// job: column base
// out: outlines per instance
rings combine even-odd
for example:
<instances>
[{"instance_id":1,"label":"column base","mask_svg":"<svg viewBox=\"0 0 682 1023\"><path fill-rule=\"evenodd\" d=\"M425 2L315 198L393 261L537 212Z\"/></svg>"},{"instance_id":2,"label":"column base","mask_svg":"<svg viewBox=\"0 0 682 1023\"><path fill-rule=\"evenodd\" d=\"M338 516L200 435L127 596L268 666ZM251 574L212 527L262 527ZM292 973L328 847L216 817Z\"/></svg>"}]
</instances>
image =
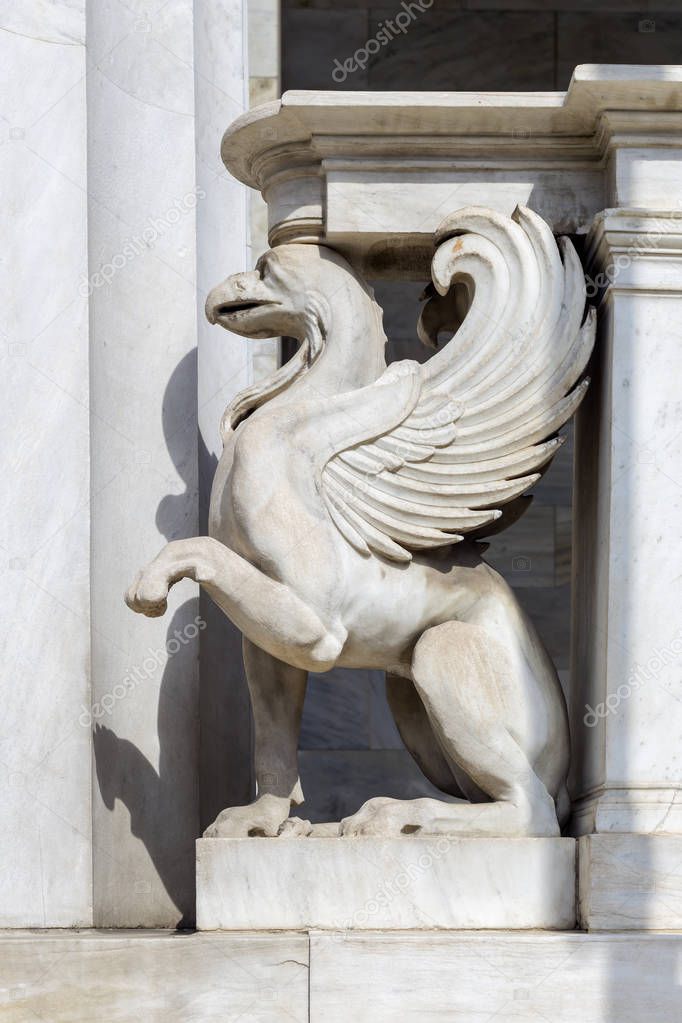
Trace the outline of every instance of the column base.
<instances>
[{"instance_id":1,"label":"column base","mask_svg":"<svg viewBox=\"0 0 682 1023\"><path fill-rule=\"evenodd\" d=\"M390 929L572 929L575 925L575 840L564 838L525 838L495 839L409 836L404 838L202 839L197 841L197 926L199 930L303 930L311 928L341 930Z\"/></svg>"},{"instance_id":2,"label":"column base","mask_svg":"<svg viewBox=\"0 0 682 1023\"><path fill-rule=\"evenodd\" d=\"M658 788L610 788L579 799L574 803L571 822L571 833L575 836L609 833L682 835L682 789L678 787Z\"/></svg>"},{"instance_id":3,"label":"column base","mask_svg":"<svg viewBox=\"0 0 682 1023\"><path fill-rule=\"evenodd\" d=\"M589 931L663 930L682 930L682 836L660 835L603 834L584 836L579 839L579 925Z\"/></svg>"}]
</instances>

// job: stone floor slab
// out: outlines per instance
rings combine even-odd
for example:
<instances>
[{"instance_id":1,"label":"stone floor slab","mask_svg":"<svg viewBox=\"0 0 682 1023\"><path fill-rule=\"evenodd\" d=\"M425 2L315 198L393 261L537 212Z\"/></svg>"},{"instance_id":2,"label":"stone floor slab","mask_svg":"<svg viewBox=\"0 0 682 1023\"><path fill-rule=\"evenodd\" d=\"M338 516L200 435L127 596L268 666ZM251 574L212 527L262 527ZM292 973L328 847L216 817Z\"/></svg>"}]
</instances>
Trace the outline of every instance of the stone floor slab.
<instances>
[{"instance_id":1,"label":"stone floor slab","mask_svg":"<svg viewBox=\"0 0 682 1023\"><path fill-rule=\"evenodd\" d=\"M310 1020L316 1023L481 1023L673 1023L680 1019L682 1000L682 935L590 935L582 933L495 932L391 934L366 932L341 934L319 933L311 935Z\"/></svg>"},{"instance_id":2,"label":"stone floor slab","mask_svg":"<svg viewBox=\"0 0 682 1023\"><path fill-rule=\"evenodd\" d=\"M283 1020L308 1023L308 939L306 935L208 934L114 930L79 932L74 931L0 932L0 1020L4 1023L163 1023L169 1020L197 1023L279 1023Z\"/></svg>"}]
</instances>

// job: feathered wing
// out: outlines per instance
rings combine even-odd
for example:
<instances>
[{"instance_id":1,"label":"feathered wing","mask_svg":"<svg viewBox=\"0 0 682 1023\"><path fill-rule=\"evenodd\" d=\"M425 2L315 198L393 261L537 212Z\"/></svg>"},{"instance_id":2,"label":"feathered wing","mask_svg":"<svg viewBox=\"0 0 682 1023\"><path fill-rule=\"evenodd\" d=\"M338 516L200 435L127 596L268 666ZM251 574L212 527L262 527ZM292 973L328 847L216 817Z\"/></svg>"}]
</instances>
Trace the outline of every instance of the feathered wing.
<instances>
[{"instance_id":1,"label":"feathered wing","mask_svg":"<svg viewBox=\"0 0 682 1023\"><path fill-rule=\"evenodd\" d=\"M457 543L468 534L492 532L506 505L520 509L510 505L535 483L563 441L554 434L575 412L589 383L581 378L595 342L595 313L590 307L584 322L585 290L582 267L569 239L560 239L558 246L548 225L529 209L519 207L511 218L484 208L468 207L447 218L437 233L431 274L436 291L444 297L455 284L467 289L469 310L452 340L420 368L421 387L416 405L392 430L334 454L322 471L323 495L331 517L348 541L364 554L372 550L395 561L410 561L411 551Z\"/></svg>"}]
</instances>

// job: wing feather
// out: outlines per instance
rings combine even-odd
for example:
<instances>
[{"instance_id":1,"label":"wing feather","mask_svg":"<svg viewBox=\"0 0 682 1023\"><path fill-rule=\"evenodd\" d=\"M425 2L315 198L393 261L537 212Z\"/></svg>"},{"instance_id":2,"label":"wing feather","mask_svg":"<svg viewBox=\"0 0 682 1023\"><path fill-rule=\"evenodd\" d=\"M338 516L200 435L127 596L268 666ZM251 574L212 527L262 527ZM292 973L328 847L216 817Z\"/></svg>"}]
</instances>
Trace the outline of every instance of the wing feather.
<instances>
[{"instance_id":1,"label":"wing feather","mask_svg":"<svg viewBox=\"0 0 682 1023\"><path fill-rule=\"evenodd\" d=\"M437 234L431 275L437 292L445 296L454 285L463 285L470 297L469 311L453 339L422 366L419 399L405 419L387 431L334 454L322 471L322 486L330 516L351 545L365 556L370 550L397 562L410 561L411 551L443 546L495 531L522 515L530 500L522 496L537 481L564 440L555 433L574 414L590 382L582 378L594 344L595 310L585 311L585 285L580 262L570 239L555 240L546 222L526 208L518 208L511 219L491 210L469 207L446 219Z\"/></svg>"},{"instance_id":2,"label":"wing feather","mask_svg":"<svg viewBox=\"0 0 682 1023\"><path fill-rule=\"evenodd\" d=\"M490 523L501 516L498 510L477 511L469 508L410 500L406 494L388 491L380 485L366 483L360 493L352 493L356 506L361 504L379 514L400 517L401 521L423 527L427 529L452 530L472 529ZM330 473L331 477L343 492L344 485L353 486L353 480L336 469L331 469Z\"/></svg>"}]
</instances>

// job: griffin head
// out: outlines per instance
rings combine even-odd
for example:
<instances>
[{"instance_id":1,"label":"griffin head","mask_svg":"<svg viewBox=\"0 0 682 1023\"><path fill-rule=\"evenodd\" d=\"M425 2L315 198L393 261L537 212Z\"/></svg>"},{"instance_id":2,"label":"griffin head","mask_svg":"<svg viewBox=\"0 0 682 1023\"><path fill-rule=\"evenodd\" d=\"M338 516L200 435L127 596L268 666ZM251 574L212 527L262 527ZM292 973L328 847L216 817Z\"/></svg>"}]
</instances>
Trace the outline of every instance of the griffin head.
<instances>
[{"instance_id":1,"label":"griffin head","mask_svg":"<svg viewBox=\"0 0 682 1023\"><path fill-rule=\"evenodd\" d=\"M297 339L301 343L295 355L270 377L253 385L236 396L226 410L221 428L223 439L253 410L280 393L314 366L318 372L324 370L335 385L342 379L347 387L360 386L374 381L385 366L383 355L386 339L381 323L382 314L371 289L340 254L322 245L311 243L288 243L266 252L259 260L254 271L232 275L212 290L205 301L208 321L247 338L266 339L280 335ZM320 358L324 351L327 356L326 362Z\"/></svg>"},{"instance_id":2,"label":"griffin head","mask_svg":"<svg viewBox=\"0 0 682 1023\"><path fill-rule=\"evenodd\" d=\"M316 321L324 334L326 295L339 294L358 284L357 278L344 258L330 249L314 244L290 243L269 251L260 257L254 271L234 274L213 289L206 299L206 316L211 324L218 324L233 332L252 339L264 339L279 335L295 337L300 340L309 335L311 320Z\"/></svg>"},{"instance_id":3,"label":"griffin head","mask_svg":"<svg viewBox=\"0 0 682 1023\"><path fill-rule=\"evenodd\" d=\"M252 338L268 338L279 333L290 334L291 319L300 311L295 308L299 296L287 286L286 271L281 267L276 253L269 251L260 258L254 271L238 273L231 276L211 290L206 301L206 315L210 323L218 324L235 333Z\"/></svg>"}]
</instances>

